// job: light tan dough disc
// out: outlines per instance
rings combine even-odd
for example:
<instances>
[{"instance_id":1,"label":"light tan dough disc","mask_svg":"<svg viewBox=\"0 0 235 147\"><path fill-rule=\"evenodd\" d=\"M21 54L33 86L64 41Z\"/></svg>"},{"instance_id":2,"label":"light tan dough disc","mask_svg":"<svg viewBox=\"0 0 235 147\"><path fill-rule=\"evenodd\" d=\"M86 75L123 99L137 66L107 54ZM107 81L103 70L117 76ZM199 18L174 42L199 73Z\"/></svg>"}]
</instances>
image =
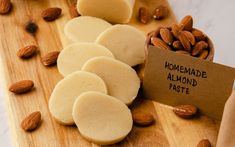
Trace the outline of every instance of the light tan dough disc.
<instances>
[{"instance_id":1,"label":"light tan dough disc","mask_svg":"<svg viewBox=\"0 0 235 147\"><path fill-rule=\"evenodd\" d=\"M76 71L81 70L82 67L85 62L90 59L94 57L101 56L105 56L113 58L113 56L111 52L106 48L98 44L92 43L75 43L68 46L64 49L63 49L59 55L57 62L57 66L60 73L64 76Z\"/></svg>"},{"instance_id":2,"label":"light tan dough disc","mask_svg":"<svg viewBox=\"0 0 235 147\"><path fill-rule=\"evenodd\" d=\"M105 84L103 80L101 78L94 74L87 72L82 71L78 71L71 74L65 77L65 78L58 82L53 91L50 97L49 102L49 109L53 117L61 123L66 125L70 125L74 124L74 121L72 117L72 111L73 105L78 96L84 92L91 91L96 91L107 94L107 89Z\"/></svg>"},{"instance_id":3,"label":"light tan dough disc","mask_svg":"<svg viewBox=\"0 0 235 147\"><path fill-rule=\"evenodd\" d=\"M87 139L97 144L103 145L107 145L116 143L120 141L126 137L132 128L133 122L130 110L126 105L119 100L110 96L97 92L87 92L80 95L75 102L73 107L73 111L72 115L81 135Z\"/></svg>"},{"instance_id":4,"label":"light tan dough disc","mask_svg":"<svg viewBox=\"0 0 235 147\"><path fill-rule=\"evenodd\" d=\"M145 58L144 47L146 38L143 32L142 32L131 26L127 25L115 25L107 29L97 37L96 43L103 45L111 51L116 59L121 61L131 66L135 66L135 65L143 63Z\"/></svg>"},{"instance_id":5,"label":"light tan dough disc","mask_svg":"<svg viewBox=\"0 0 235 147\"><path fill-rule=\"evenodd\" d=\"M101 77L104 81L105 82L108 89L108 94L120 100L126 104L128 105L131 104L136 97L137 96L140 85L140 81L137 74L135 70L133 69L128 65L112 58L104 57L96 57L87 61L82 68L83 71L86 71L94 73Z\"/></svg>"}]
</instances>

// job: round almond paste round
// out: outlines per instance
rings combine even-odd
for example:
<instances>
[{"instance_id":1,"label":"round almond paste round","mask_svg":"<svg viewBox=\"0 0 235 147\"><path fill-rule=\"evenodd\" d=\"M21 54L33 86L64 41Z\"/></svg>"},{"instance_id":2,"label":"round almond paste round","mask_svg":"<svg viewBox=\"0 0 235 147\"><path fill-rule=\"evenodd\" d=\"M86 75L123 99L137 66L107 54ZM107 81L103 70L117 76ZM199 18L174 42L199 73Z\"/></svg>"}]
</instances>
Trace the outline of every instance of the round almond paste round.
<instances>
[{"instance_id":1,"label":"round almond paste round","mask_svg":"<svg viewBox=\"0 0 235 147\"><path fill-rule=\"evenodd\" d=\"M105 56L113 58L113 56L111 52L106 48L98 44L92 43L75 43L68 46L64 49L63 49L59 55L57 62L57 66L60 73L64 76L76 71L81 70L82 67L85 62L90 59L94 57L101 56Z\"/></svg>"},{"instance_id":2,"label":"round almond paste round","mask_svg":"<svg viewBox=\"0 0 235 147\"><path fill-rule=\"evenodd\" d=\"M128 23L130 20L132 15L132 11L134 6L135 0L78 0L77 3L77 9L81 15L92 16L101 18L113 23Z\"/></svg>"},{"instance_id":3,"label":"round almond paste round","mask_svg":"<svg viewBox=\"0 0 235 147\"><path fill-rule=\"evenodd\" d=\"M135 65L143 63L145 58L144 47L146 38L143 32L142 32L131 26L127 25L115 25L107 29L97 37L96 43L103 45L111 51L116 59L121 61L131 66L135 66Z\"/></svg>"},{"instance_id":4,"label":"round almond paste round","mask_svg":"<svg viewBox=\"0 0 235 147\"><path fill-rule=\"evenodd\" d=\"M53 117L62 124L69 125L75 124L74 123L74 121L72 117L72 111L73 105L77 97L84 92L91 91L96 91L107 94L107 89L105 84L103 80L101 78L94 74L87 72L82 71L78 71L71 74L65 77L65 78L58 82L58 83L55 87L50 97L49 102L49 109Z\"/></svg>"},{"instance_id":5,"label":"round almond paste round","mask_svg":"<svg viewBox=\"0 0 235 147\"><path fill-rule=\"evenodd\" d=\"M104 57L96 57L87 61L82 68L83 71L86 71L94 73L103 79L106 84L108 90L108 94L120 100L126 104L128 105L131 104L136 97L137 96L140 85L140 81L137 74L135 70L133 69L128 65L112 58Z\"/></svg>"},{"instance_id":6,"label":"round almond paste round","mask_svg":"<svg viewBox=\"0 0 235 147\"><path fill-rule=\"evenodd\" d=\"M67 22L64 28L64 32L67 38L74 42L94 42L99 34L101 33L108 28L111 27L111 24L102 19L88 16L79 16L81 17L74 18Z\"/></svg>"},{"instance_id":7,"label":"round almond paste round","mask_svg":"<svg viewBox=\"0 0 235 147\"><path fill-rule=\"evenodd\" d=\"M101 145L108 145L116 143L120 141L126 137L132 128L133 122L130 110L126 105L119 100L107 95L97 92L87 92L80 95L75 102L73 107L73 111L72 115L81 135L88 140Z\"/></svg>"}]
</instances>

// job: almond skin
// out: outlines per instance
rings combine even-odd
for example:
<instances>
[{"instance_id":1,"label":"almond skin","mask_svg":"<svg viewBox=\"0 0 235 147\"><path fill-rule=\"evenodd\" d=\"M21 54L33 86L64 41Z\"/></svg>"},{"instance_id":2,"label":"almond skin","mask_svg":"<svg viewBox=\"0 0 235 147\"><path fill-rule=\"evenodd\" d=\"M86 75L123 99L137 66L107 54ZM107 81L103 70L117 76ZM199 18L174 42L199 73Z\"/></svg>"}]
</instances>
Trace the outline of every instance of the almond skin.
<instances>
[{"instance_id":1,"label":"almond skin","mask_svg":"<svg viewBox=\"0 0 235 147\"><path fill-rule=\"evenodd\" d=\"M182 50L179 50L175 52L177 53L190 56L190 53L186 51Z\"/></svg>"},{"instance_id":2,"label":"almond skin","mask_svg":"<svg viewBox=\"0 0 235 147\"><path fill-rule=\"evenodd\" d=\"M206 59L207 55L208 57L209 51L207 50L203 50L201 54L200 54L198 58L202 59Z\"/></svg>"},{"instance_id":3,"label":"almond skin","mask_svg":"<svg viewBox=\"0 0 235 147\"><path fill-rule=\"evenodd\" d=\"M187 31L184 31L185 34L192 46L194 46L196 44L196 40L194 36L191 32Z\"/></svg>"},{"instance_id":4,"label":"almond skin","mask_svg":"<svg viewBox=\"0 0 235 147\"><path fill-rule=\"evenodd\" d=\"M173 29L171 30L174 37L178 39L179 32L182 30L179 26L180 25L174 24L173 24L171 28Z\"/></svg>"},{"instance_id":5,"label":"almond skin","mask_svg":"<svg viewBox=\"0 0 235 147\"><path fill-rule=\"evenodd\" d=\"M192 53L193 56L195 56L202 53L203 50L208 48L208 44L204 41L201 41L197 43L196 44L193 48Z\"/></svg>"},{"instance_id":6,"label":"almond skin","mask_svg":"<svg viewBox=\"0 0 235 147\"><path fill-rule=\"evenodd\" d=\"M69 10L71 18L73 18L81 16L78 12L76 7L77 3L74 3L70 5Z\"/></svg>"},{"instance_id":7,"label":"almond skin","mask_svg":"<svg viewBox=\"0 0 235 147\"><path fill-rule=\"evenodd\" d=\"M191 52L191 45L184 31L180 31L179 34L179 36L178 37L181 43L186 51Z\"/></svg>"},{"instance_id":8,"label":"almond skin","mask_svg":"<svg viewBox=\"0 0 235 147\"><path fill-rule=\"evenodd\" d=\"M13 84L9 87L9 91L10 91L16 94L22 94L30 91L34 86L34 85L33 81L29 80L23 80L18 82L17 82Z\"/></svg>"},{"instance_id":9,"label":"almond skin","mask_svg":"<svg viewBox=\"0 0 235 147\"><path fill-rule=\"evenodd\" d=\"M147 9L148 8L142 7L139 9L139 17L138 17L140 22L144 24L147 24L148 23L150 19L150 15Z\"/></svg>"},{"instance_id":10,"label":"almond skin","mask_svg":"<svg viewBox=\"0 0 235 147\"><path fill-rule=\"evenodd\" d=\"M53 7L54 8L49 8L45 10L42 12L42 16L45 21L53 21L58 18L59 18L60 14L61 16L62 10L61 8Z\"/></svg>"},{"instance_id":11,"label":"almond skin","mask_svg":"<svg viewBox=\"0 0 235 147\"><path fill-rule=\"evenodd\" d=\"M37 112L34 112L29 115L25 118L23 120L21 123L21 126L23 130L28 131L32 131L36 129L36 127L37 129L41 121L41 113L39 111L35 111Z\"/></svg>"},{"instance_id":12,"label":"almond skin","mask_svg":"<svg viewBox=\"0 0 235 147\"><path fill-rule=\"evenodd\" d=\"M178 40L176 41L174 41L172 45L174 49L179 50L183 50L184 49L180 41Z\"/></svg>"},{"instance_id":13,"label":"almond skin","mask_svg":"<svg viewBox=\"0 0 235 147\"><path fill-rule=\"evenodd\" d=\"M42 57L42 60L41 60L43 64L43 65L48 66L54 65L57 61L58 56L60 52L58 51L54 51L52 52L51 52Z\"/></svg>"},{"instance_id":14,"label":"almond skin","mask_svg":"<svg viewBox=\"0 0 235 147\"><path fill-rule=\"evenodd\" d=\"M135 125L140 126L149 126L153 124L154 124L155 120L152 114L140 111L133 111L132 114L133 121Z\"/></svg>"},{"instance_id":15,"label":"almond skin","mask_svg":"<svg viewBox=\"0 0 235 147\"><path fill-rule=\"evenodd\" d=\"M193 20L192 16L188 15L186 16L182 19L180 23L180 27L184 30L191 31L193 26Z\"/></svg>"},{"instance_id":16,"label":"almond skin","mask_svg":"<svg viewBox=\"0 0 235 147\"><path fill-rule=\"evenodd\" d=\"M153 17L154 19L159 20L163 19L164 18L168 15L169 12L167 11L169 11L167 7L162 5L158 7L157 7L154 12Z\"/></svg>"},{"instance_id":17,"label":"almond skin","mask_svg":"<svg viewBox=\"0 0 235 147\"><path fill-rule=\"evenodd\" d=\"M208 139L204 139L202 140L198 143L197 147L211 147L211 145Z\"/></svg>"},{"instance_id":18,"label":"almond skin","mask_svg":"<svg viewBox=\"0 0 235 147\"><path fill-rule=\"evenodd\" d=\"M193 28L192 33L198 42L199 41L205 41L206 39L206 35L202 32L198 30L194 29Z\"/></svg>"},{"instance_id":19,"label":"almond skin","mask_svg":"<svg viewBox=\"0 0 235 147\"><path fill-rule=\"evenodd\" d=\"M173 112L177 115L182 118L188 119L193 117L197 112L198 110L196 109L198 108L192 105L178 105L180 106L176 106L173 108Z\"/></svg>"},{"instance_id":20,"label":"almond skin","mask_svg":"<svg viewBox=\"0 0 235 147\"><path fill-rule=\"evenodd\" d=\"M26 46L18 50L20 51L17 52L17 56L23 59L29 58L36 54L36 53L38 49L38 47L34 45L28 45L30 46Z\"/></svg>"},{"instance_id":21,"label":"almond skin","mask_svg":"<svg viewBox=\"0 0 235 147\"><path fill-rule=\"evenodd\" d=\"M162 49L164 49L171 50L171 49L164 41L159 38L155 37L152 37L151 39L151 43L156 47Z\"/></svg>"},{"instance_id":22,"label":"almond skin","mask_svg":"<svg viewBox=\"0 0 235 147\"><path fill-rule=\"evenodd\" d=\"M12 9L12 4L10 0L0 0L0 14L6 14L10 13L11 9Z\"/></svg>"},{"instance_id":23,"label":"almond skin","mask_svg":"<svg viewBox=\"0 0 235 147\"><path fill-rule=\"evenodd\" d=\"M160 35L163 41L169 45L171 45L173 41L173 36L169 29L165 28L161 28L163 29L160 29Z\"/></svg>"}]
</instances>

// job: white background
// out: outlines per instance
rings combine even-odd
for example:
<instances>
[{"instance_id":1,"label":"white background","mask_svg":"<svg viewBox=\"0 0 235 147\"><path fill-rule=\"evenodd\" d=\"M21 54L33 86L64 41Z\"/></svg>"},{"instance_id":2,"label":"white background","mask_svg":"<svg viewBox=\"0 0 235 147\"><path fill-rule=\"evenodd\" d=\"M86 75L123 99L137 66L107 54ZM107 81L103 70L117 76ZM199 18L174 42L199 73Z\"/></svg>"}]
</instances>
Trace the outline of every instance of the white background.
<instances>
[{"instance_id":1,"label":"white background","mask_svg":"<svg viewBox=\"0 0 235 147\"><path fill-rule=\"evenodd\" d=\"M220 63L228 66L235 67L235 8L234 10L235 4L235 0L168 0L173 9L176 15L178 20L184 16L189 14L193 16L194 20L195 27L200 29L210 36L214 43L216 52L214 62ZM0 89L0 147L10 147L11 142L9 128L7 124L6 106L4 101L4 97Z\"/></svg>"}]
</instances>

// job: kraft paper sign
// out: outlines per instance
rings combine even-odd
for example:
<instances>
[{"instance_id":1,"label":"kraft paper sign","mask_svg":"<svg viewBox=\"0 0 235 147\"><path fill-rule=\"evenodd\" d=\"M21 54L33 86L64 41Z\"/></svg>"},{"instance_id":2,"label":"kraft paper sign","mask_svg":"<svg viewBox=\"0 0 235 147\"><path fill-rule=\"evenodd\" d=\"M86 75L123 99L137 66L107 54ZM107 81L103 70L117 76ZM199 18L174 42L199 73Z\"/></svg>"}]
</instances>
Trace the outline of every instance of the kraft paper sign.
<instances>
[{"instance_id":1,"label":"kraft paper sign","mask_svg":"<svg viewBox=\"0 0 235 147\"><path fill-rule=\"evenodd\" d=\"M208 61L203 60L184 55L178 54L171 51L156 48L151 46L148 50L144 74L143 87L143 91L146 97L158 102L173 106L183 104L192 104L196 106L200 109L200 112L209 116L216 119L221 119L223 112L225 103L231 94L235 77L235 69L230 67L225 66Z\"/></svg>"}]
</instances>

